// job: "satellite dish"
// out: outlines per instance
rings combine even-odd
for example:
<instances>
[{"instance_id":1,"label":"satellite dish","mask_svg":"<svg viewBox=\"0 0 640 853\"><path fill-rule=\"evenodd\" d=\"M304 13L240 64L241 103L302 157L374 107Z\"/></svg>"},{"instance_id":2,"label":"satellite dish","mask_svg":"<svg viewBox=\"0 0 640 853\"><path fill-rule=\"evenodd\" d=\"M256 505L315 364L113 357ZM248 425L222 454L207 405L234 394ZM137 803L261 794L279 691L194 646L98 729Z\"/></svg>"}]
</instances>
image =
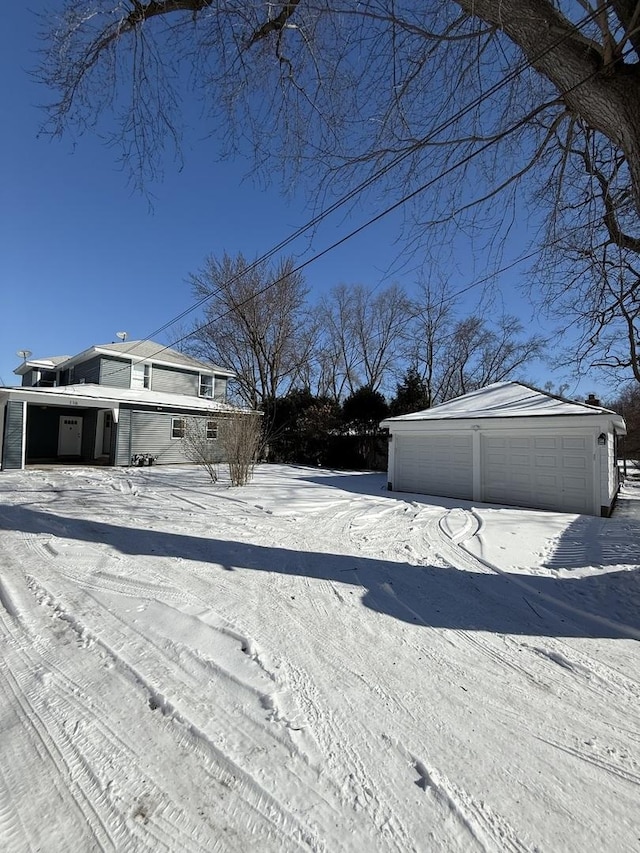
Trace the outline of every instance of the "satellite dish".
<instances>
[{"instance_id":1,"label":"satellite dish","mask_svg":"<svg viewBox=\"0 0 640 853\"><path fill-rule=\"evenodd\" d=\"M22 358L23 360L24 361L32 355L32 351L31 351L27 349L21 349L23 350L18 350L16 353L18 357Z\"/></svg>"},{"instance_id":2,"label":"satellite dish","mask_svg":"<svg viewBox=\"0 0 640 853\"><path fill-rule=\"evenodd\" d=\"M122 342L126 341L128 334L126 331L120 331L116 333L116 337L120 339Z\"/></svg>"}]
</instances>

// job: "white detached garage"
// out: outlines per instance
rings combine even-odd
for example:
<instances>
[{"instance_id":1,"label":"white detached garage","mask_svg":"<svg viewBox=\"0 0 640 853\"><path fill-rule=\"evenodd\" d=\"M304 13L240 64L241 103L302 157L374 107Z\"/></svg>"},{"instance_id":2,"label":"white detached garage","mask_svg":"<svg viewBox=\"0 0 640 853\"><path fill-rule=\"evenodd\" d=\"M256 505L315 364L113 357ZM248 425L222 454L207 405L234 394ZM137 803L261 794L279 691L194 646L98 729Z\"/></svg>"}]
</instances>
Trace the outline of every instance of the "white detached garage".
<instances>
[{"instance_id":1,"label":"white detached garage","mask_svg":"<svg viewBox=\"0 0 640 853\"><path fill-rule=\"evenodd\" d=\"M389 488L396 491L430 494L470 500L594 515L609 515L619 487L616 456L616 437L627 433L622 417L602 407L562 399L517 382L504 382L491 385L423 411L384 420L381 425L390 431L388 474Z\"/></svg>"}]
</instances>

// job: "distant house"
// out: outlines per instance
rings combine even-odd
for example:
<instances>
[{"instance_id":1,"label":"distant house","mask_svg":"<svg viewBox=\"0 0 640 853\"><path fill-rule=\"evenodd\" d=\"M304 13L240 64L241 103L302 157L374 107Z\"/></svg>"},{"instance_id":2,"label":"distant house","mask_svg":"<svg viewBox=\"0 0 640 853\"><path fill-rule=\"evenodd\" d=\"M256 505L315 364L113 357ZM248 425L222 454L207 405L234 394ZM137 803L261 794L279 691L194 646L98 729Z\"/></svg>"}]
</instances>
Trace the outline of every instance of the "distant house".
<instances>
[{"instance_id":1,"label":"distant house","mask_svg":"<svg viewBox=\"0 0 640 853\"><path fill-rule=\"evenodd\" d=\"M144 340L93 346L77 355L25 360L14 372L23 379L20 387L0 388L0 466L3 470L24 468L25 464L41 462L78 462L114 465L128 465L141 459L162 464L188 461L184 453L183 437L186 418L195 417L206 421L206 437L215 443L218 434L216 417L238 411L227 403L227 382L234 374L227 369L203 362L151 341Z\"/></svg>"},{"instance_id":2,"label":"distant house","mask_svg":"<svg viewBox=\"0 0 640 853\"><path fill-rule=\"evenodd\" d=\"M426 410L384 420L381 425L390 431L388 474L389 488L398 491L436 495L468 500L596 515L609 515L619 488L616 451L618 436L627 433L623 417L600 406L566 400L516 382L502 382L485 387Z\"/></svg>"}]
</instances>

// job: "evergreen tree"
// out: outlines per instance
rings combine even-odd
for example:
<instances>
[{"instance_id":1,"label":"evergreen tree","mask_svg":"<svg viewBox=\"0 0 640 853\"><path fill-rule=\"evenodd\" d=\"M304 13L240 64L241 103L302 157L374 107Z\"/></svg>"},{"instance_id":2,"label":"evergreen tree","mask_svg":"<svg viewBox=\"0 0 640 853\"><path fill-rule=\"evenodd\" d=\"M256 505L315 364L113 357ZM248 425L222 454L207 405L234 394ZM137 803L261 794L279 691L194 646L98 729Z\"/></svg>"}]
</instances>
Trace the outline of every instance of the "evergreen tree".
<instances>
[{"instance_id":1,"label":"evergreen tree","mask_svg":"<svg viewBox=\"0 0 640 853\"><path fill-rule=\"evenodd\" d=\"M401 383L397 385L396 395L392 400L390 404L390 414L396 416L419 411L429 408L431 404L428 390L426 384L419 375L416 369L412 366L405 374Z\"/></svg>"}]
</instances>

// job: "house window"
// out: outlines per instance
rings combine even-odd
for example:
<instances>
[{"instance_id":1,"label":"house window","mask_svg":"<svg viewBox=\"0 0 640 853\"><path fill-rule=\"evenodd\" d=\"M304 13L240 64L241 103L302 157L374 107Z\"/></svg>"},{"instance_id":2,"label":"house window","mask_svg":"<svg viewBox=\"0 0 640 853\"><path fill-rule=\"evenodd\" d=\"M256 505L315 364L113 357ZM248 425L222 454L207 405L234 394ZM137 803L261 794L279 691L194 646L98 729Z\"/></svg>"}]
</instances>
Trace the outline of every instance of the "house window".
<instances>
[{"instance_id":1,"label":"house window","mask_svg":"<svg viewBox=\"0 0 640 853\"><path fill-rule=\"evenodd\" d=\"M218 437L218 425L217 421L211 420L207 420L206 427L206 440L216 440Z\"/></svg>"},{"instance_id":2,"label":"house window","mask_svg":"<svg viewBox=\"0 0 640 853\"><path fill-rule=\"evenodd\" d=\"M214 377L200 374L200 396L210 398L214 396Z\"/></svg>"},{"instance_id":3,"label":"house window","mask_svg":"<svg viewBox=\"0 0 640 853\"><path fill-rule=\"evenodd\" d=\"M132 364L131 377L131 388L140 388L149 389L151 386L151 365L148 363L139 363L141 362Z\"/></svg>"},{"instance_id":4,"label":"house window","mask_svg":"<svg viewBox=\"0 0 640 853\"><path fill-rule=\"evenodd\" d=\"M185 432L185 419L178 417L172 417L171 424L171 437L174 439L180 439L184 438Z\"/></svg>"}]
</instances>

